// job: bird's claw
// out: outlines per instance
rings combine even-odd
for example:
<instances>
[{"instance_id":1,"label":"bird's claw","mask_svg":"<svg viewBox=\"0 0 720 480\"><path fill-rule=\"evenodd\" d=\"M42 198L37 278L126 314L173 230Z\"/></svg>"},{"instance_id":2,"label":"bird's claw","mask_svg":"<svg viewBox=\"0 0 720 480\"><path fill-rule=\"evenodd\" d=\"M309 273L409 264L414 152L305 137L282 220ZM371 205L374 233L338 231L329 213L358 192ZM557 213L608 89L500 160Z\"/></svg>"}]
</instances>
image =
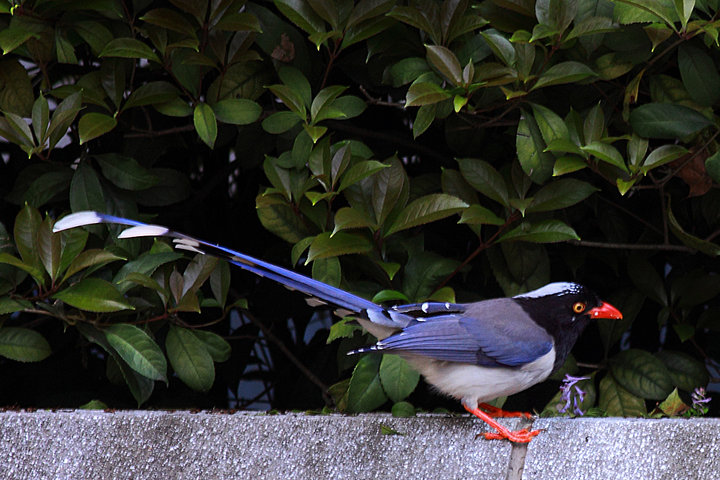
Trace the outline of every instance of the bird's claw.
<instances>
[{"instance_id":1,"label":"bird's claw","mask_svg":"<svg viewBox=\"0 0 720 480\"><path fill-rule=\"evenodd\" d=\"M489 415L494 418L515 418L519 417L528 418L528 419L532 418L532 414L527 412L506 411L500 408L490 405L486 403L482 403L478 406L481 408Z\"/></svg>"},{"instance_id":2,"label":"bird's claw","mask_svg":"<svg viewBox=\"0 0 720 480\"><path fill-rule=\"evenodd\" d=\"M488 432L477 434L476 438L482 436L486 439L491 440L499 440L506 439L515 443L527 443L540 433L540 430L536 430L530 431L526 429L515 431L511 431L506 433L494 432Z\"/></svg>"}]
</instances>

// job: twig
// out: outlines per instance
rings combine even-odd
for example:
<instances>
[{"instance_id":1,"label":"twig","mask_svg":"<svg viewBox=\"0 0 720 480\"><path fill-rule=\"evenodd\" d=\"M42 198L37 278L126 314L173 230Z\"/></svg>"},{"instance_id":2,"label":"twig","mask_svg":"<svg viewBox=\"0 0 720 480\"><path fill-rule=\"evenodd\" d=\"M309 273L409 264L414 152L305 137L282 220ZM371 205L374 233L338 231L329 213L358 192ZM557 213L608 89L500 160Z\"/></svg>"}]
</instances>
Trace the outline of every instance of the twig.
<instances>
[{"instance_id":1,"label":"twig","mask_svg":"<svg viewBox=\"0 0 720 480\"><path fill-rule=\"evenodd\" d=\"M578 246L597 248L617 249L636 250L674 251L689 253L693 253L696 251L689 247L683 245L661 244L635 244L623 243L601 242L578 240L568 240L568 243Z\"/></svg>"},{"instance_id":2,"label":"twig","mask_svg":"<svg viewBox=\"0 0 720 480\"><path fill-rule=\"evenodd\" d=\"M390 102L381 100L378 98L372 97L367 91L363 85L359 85L359 89L363 94L368 102L369 103L375 105L385 106L403 109L406 107L403 103L395 102Z\"/></svg>"},{"instance_id":3,"label":"twig","mask_svg":"<svg viewBox=\"0 0 720 480\"><path fill-rule=\"evenodd\" d=\"M327 405L332 405L332 401L327 392L329 387L299 360L278 337L274 335L270 329L256 318L249 311L244 311L243 315L247 316L263 333L269 341L273 342L286 357L313 383L320 388L323 398Z\"/></svg>"},{"instance_id":4,"label":"twig","mask_svg":"<svg viewBox=\"0 0 720 480\"><path fill-rule=\"evenodd\" d=\"M150 130L135 130L135 133L129 133L124 137L129 138L152 138L165 135L170 135L172 134L185 132L194 130L194 125L185 125L183 126L175 127L163 130L154 131Z\"/></svg>"}]
</instances>

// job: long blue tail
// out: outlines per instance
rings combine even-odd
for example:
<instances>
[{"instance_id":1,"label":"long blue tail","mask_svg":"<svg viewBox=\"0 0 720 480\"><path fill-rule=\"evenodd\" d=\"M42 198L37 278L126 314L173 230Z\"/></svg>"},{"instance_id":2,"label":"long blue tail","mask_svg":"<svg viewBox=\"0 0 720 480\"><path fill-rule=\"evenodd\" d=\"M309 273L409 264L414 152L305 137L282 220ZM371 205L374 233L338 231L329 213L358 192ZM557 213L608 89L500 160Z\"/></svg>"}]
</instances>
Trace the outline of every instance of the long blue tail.
<instances>
[{"instance_id":1,"label":"long blue tail","mask_svg":"<svg viewBox=\"0 0 720 480\"><path fill-rule=\"evenodd\" d=\"M131 226L120 234L119 238L151 237L162 236L172 237L175 248L219 257L255 274L272 279L289 288L298 290L322 301L339 307L369 320L373 323L394 329L403 328L413 317L387 309L370 301L340 289L281 267L263 261L222 246L200 240L158 225L151 225L124 218L91 211L83 211L66 216L55 223L53 231L57 232L81 226L103 223L119 224Z\"/></svg>"}]
</instances>

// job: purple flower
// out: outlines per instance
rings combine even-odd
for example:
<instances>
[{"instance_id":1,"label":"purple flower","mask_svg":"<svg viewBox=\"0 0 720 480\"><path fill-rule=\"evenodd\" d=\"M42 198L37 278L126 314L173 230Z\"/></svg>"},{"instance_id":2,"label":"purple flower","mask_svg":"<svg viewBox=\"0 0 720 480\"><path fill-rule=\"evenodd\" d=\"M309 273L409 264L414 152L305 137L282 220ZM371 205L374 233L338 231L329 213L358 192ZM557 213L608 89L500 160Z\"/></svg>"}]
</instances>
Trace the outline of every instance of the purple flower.
<instances>
[{"instance_id":1,"label":"purple flower","mask_svg":"<svg viewBox=\"0 0 720 480\"><path fill-rule=\"evenodd\" d=\"M703 415L707 413L708 409L707 404L713 399L710 397L706 397L706 392L705 388L701 387L697 387L691 394L692 404L692 410L696 413L694 414Z\"/></svg>"},{"instance_id":2,"label":"purple flower","mask_svg":"<svg viewBox=\"0 0 720 480\"><path fill-rule=\"evenodd\" d=\"M590 377L574 377L568 374L566 374L560 389L562 393L561 400L565 403L557 406L559 413L566 413L572 404L572 411L575 415L582 416L585 412L580 409L580 406L584 400L586 392L580 389L576 384L581 381L590 379Z\"/></svg>"}]
</instances>

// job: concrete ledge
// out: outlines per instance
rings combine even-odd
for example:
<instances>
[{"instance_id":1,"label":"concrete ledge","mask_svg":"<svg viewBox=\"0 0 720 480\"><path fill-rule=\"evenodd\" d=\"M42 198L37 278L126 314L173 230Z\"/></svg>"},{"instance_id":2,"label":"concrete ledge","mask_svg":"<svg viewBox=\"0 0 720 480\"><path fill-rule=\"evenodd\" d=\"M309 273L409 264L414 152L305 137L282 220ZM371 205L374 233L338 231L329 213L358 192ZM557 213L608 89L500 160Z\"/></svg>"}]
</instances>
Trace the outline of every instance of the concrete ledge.
<instances>
[{"instance_id":1,"label":"concrete ledge","mask_svg":"<svg viewBox=\"0 0 720 480\"><path fill-rule=\"evenodd\" d=\"M268 415L253 413L231 414L133 411L108 413L97 411L48 412L0 412L0 478L5 479L359 479L618 479L674 479L678 478L717 479L720 475L720 419L670 420L614 419L537 419L531 427L545 429L529 446L513 445L506 441L475 440L475 434L488 429L468 416L425 415L404 420L381 414L350 416L335 415L315 416L302 414ZM510 428L519 428L521 420L503 420ZM383 425L402 435L381 434Z\"/></svg>"}]
</instances>

